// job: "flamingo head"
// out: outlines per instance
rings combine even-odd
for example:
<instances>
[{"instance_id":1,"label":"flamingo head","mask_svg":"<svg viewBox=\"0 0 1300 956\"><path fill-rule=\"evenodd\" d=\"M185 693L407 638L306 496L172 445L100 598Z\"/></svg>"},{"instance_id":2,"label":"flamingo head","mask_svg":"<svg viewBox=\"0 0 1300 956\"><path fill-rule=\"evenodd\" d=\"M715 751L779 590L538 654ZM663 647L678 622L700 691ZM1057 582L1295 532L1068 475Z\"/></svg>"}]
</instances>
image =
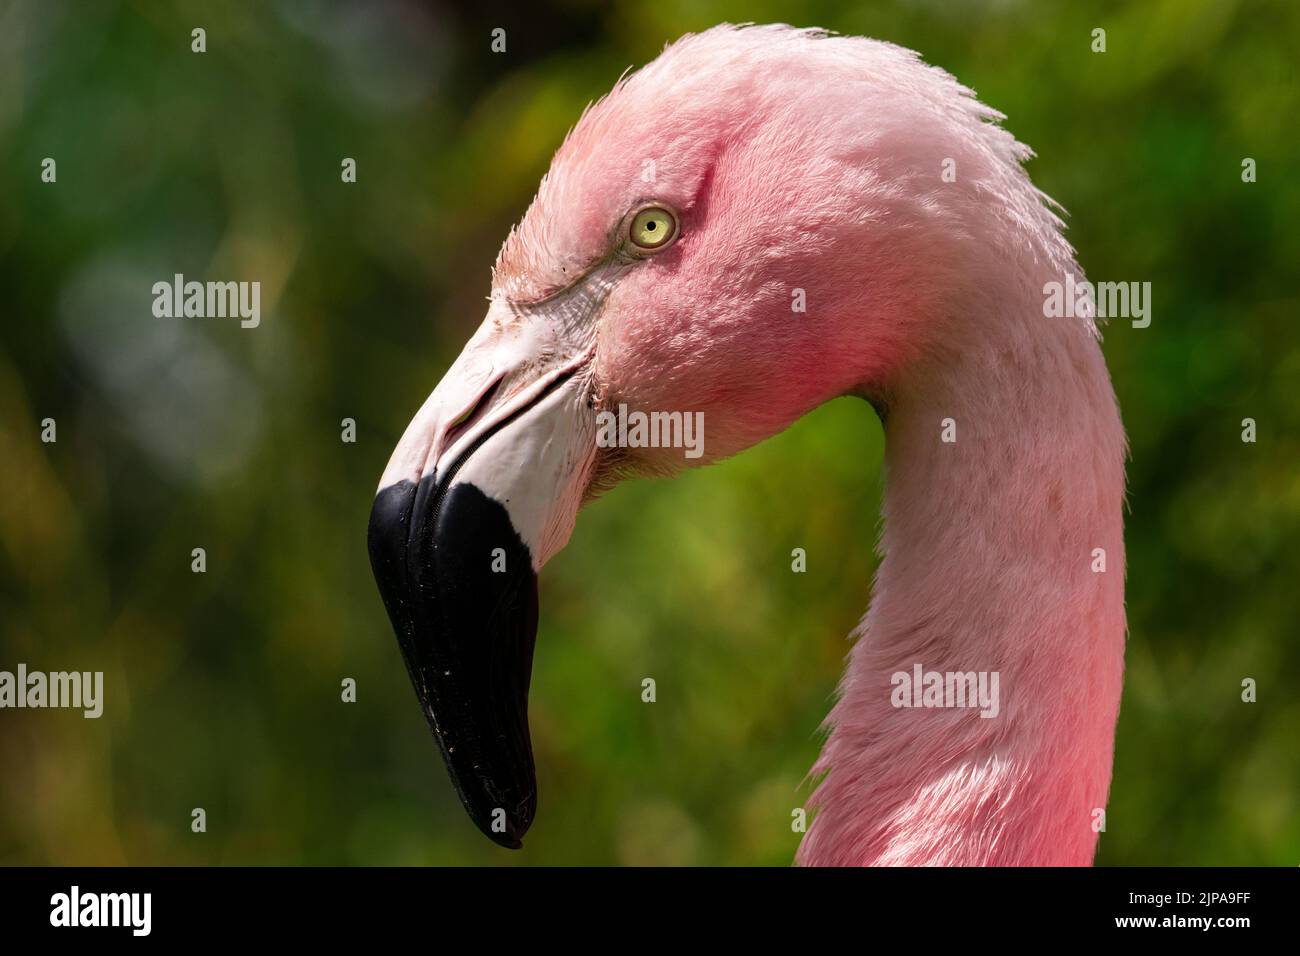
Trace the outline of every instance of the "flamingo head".
<instances>
[{"instance_id":1,"label":"flamingo head","mask_svg":"<svg viewBox=\"0 0 1300 956\"><path fill-rule=\"evenodd\" d=\"M536 812L536 787L526 708L537 616L537 572L567 541L582 502L630 473L664 473L731 455L779 431L822 402L846 393L885 396L910 359L939 338L996 223L988 195L1009 196L1024 151L955 80L898 46L783 27L718 28L681 40L587 111L559 150L533 202L499 254L486 319L405 431L381 480L369 527L371 562L420 702L466 809L487 837L516 848ZM659 441L635 430L638 414L653 425L657 413ZM995 207L1015 217L1015 199ZM689 417L692 447L682 447Z\"/></svg>"}]
</instances>

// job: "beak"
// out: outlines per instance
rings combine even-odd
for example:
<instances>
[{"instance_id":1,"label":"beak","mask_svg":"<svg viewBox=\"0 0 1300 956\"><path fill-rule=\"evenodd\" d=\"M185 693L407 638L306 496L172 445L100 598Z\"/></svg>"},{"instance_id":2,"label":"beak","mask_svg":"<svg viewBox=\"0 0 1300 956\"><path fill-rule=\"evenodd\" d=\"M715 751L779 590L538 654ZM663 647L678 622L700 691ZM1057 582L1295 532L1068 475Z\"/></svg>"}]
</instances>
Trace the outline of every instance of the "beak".
<instances>
[{"instance_id":1,"label":"beak","mask_svg":"<svg viewBox=\"0 0 1300 956\"><path fill-rule=\"evenodd\" d=\"M594 340L589 303L569 298L521 310L495 301L485 321L405 431L384 474L371 511L368 539L372 568L423 711L465 808L481 831L499 845L518 849L537 809L536 779L527 716L527 701L538 616L537 574L545 561L567 543L595 459L595 417L587 402Z\"/></svg>"}]
</instances>

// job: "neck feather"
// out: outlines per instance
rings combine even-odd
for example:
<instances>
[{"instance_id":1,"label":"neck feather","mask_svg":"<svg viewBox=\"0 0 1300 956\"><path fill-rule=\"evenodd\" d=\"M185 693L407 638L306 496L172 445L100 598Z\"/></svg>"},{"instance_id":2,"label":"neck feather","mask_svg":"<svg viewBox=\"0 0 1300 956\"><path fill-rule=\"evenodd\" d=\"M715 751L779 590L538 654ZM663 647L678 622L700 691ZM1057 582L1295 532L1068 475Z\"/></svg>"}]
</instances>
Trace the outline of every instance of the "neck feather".
<instances>
[{"instance_id":1,"label":"neck feather","mask_svg":"<svg viewBox=\"0 0 1300 956\"><path fill-rule=\"evenodd\" d=\"M811 800L817 814L798 854L803 864L1081 865L1091 863L1109 787L1114 731L1121 689L1124 639L1122 510L1124 439L1115 400L1097 341L1084 324L1044 318L1029 296L1018 324L1002 322L1000 338L983 324L980 340L929 355L887 399L883 551L872 605L861 625L829 724L832 729L813 774L824 775ZM981 707L896 706L916 699L898 673L913 678L918 664L926 674L997 674L997 716L981 717Z\"/></svg>"}]
</instances>

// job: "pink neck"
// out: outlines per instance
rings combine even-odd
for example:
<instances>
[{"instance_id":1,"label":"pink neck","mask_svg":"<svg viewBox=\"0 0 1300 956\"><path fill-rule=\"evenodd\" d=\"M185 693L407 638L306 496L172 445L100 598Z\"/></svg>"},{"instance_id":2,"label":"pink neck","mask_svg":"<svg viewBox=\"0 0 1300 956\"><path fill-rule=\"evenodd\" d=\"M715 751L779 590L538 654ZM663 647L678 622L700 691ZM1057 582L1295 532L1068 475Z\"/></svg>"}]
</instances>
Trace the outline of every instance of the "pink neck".
<instances>
[{"instance_id":1,"label":"pink neck","mask_svg":"<svg viewBox=\"0 0 1300 956\"><path fill-rule=\"evenodd\" d=\"M830 722L833 728L813 773L827 773L811 798L817 814L797 856L803 864L1084 865L1093 857L1107 797L1121 685L1124 643L1122 506L1124 437L1100 349L1083 327L1030 312L1025 322L996 344L985 326L978 341L956 347L909 372L908 385L887 398L883 554L872 605L861 626ZM998 715L981 718L979 707L897 707L893 674L913 675L917 663L927 672L998 672ZM955 421L955 444L942 441L944 418ZM1105 549L1105 572L1095 572L1095 548Z\"/></svg>"}]
</instances>

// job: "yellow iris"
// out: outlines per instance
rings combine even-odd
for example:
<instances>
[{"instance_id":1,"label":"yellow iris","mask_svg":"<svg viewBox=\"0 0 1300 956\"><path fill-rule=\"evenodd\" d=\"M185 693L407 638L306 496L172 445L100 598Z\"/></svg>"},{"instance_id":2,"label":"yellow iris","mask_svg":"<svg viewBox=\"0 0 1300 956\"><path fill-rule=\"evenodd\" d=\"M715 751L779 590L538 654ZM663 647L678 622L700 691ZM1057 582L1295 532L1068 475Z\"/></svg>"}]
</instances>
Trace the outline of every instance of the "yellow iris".
<instances>
[{"instance_id":1,"label":"yellow iris","mask_svg":"<svg viewBox=\"0 0 1300 956\"><path fill-rule=\"evenodd\" d=\"M637 213L632 222L630 229L630 238L636 246L646 249L660 248L673 238L676 230L676 220L669 211L660 207L649 207Z\"/></svg>"}]
</instances>

